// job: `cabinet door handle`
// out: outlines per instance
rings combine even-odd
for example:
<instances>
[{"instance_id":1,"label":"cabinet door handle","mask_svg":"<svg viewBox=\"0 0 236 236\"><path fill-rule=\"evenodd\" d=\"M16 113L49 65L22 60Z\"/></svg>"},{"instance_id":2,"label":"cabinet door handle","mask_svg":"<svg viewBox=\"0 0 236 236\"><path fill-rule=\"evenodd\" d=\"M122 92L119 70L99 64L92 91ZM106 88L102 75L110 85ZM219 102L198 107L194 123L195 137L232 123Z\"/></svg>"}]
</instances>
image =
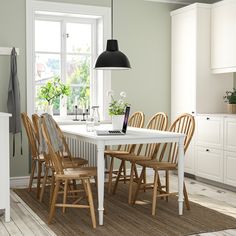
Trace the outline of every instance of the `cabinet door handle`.
<instances>
[{"instance_id":1,"label":"cabinet door handle","mask_svg":"<svg viewBox=\"0 0 236 236\"><path fill-rule=\"evenodd\" d=\"M207 149L206 148L206 152L209 152L211 150Z\"/></svg>"},{"instance_id":2,"label":"cabinet door handle","mask_svg":"<svg viewBox=\"0 0 236 236\"><path fill-rule=\"evenodd\" d=\"M210 118L208 117L205 119L210 120Z\"/></svg>"},{"instance_id":3,"label":"cabinet door handle","mask_svg":"<svg viewBox=\"0 0 236 236\"><path fill-rule=\"evenodd\" d=\"M195 112L193 111L190 113L195 114Z\"/></svg>"}]
</instances>

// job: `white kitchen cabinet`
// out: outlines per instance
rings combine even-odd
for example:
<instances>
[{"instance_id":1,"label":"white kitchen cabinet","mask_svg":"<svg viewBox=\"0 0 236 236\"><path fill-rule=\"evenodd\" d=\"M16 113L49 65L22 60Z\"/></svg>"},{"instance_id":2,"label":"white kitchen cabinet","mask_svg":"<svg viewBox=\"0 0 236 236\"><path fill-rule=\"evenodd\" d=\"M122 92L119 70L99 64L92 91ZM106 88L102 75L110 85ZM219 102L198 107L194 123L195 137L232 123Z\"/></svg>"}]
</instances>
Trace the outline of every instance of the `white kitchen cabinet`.
<instances>
[{"instance_id":1,"label":"white kitchen cabinet","mask_svg":"<svg viewBox=\"0 0 236 236\"><path fill-rule=\"evenodd\" d=\"M229 185L236 186L236 170L235 172L236 164L236 152L232 152L226 151L224 153L224 183Z\"/></svg>"},{"instance_id":2,"label":"white kitchen cabinet","mask_svg":"<svg viewBox=\"0 0 236 236\"><path fill-rule=\"evenodd\" d=\"M7 113L1 113L0 111L0 147L1 153L0 160L1 158L0 173L0 187L1 191L0 198L0 209L4 209L5 211L5 221L8 222L10 221L10 185L9 164L9 117L12 115Z\"/></svg>"},{"instance_id":3,"label":"white kitchen cabinet","mask_svg":"<svg viewBox=\"0 0 236 236\"><path fill-rule=\"evenodd\" d=\"M232 151L236 152L236 118L228 117L224 119L224 150L228 151Z\"/></svg>"},{"instance_id":4,"label":"white kitchen cabinet","mask_svg":"<svg viewBox=\"0 0 236 236\"><path fill-rule=\"evenodd\" d=\"M207 115L200 115L196 116L196 126L195 157L195 175L201 177L219 182L236 187L236 120L236 115L220 114L211 114Z\"/></svg>"},{"instance_id":5,"label":"white kitchen cabinet","mask_svg":"<svg viewBox=\"0 0 236 236\"><path fill-rule=\"evenodd\" d=\"M232 117L225 117L224 120L224 183L229 185L236 186L236 116L234 117L230 116Z\"/></svg>"},{"instance_id":6,"label":"white kitchen cabinet","mask_svg":"<svg viewBox=\"0 0 236 236\"><path fill-rule=\"evenodd\" d=\"M171 119L172 121L179 115L186 112L195 115L201 113L221 113L226 111L226 107L223 100L223 96L227 90L231 90L233 86L233 74L213 75L211 71L211 5L196 3L171 12L172 33L171 40L171 92ZM195 146L194 144L186 154L189 160L186 160L185 170L189 173L194 173Z\"/></svg>"},{"instance_id":7,"label":"white kitchen cabinet","mask_svg":"<svg viewBox=\"0 0 236 236\"><path fill-rule=\"evenodd\" d=\"M220 182L223 182L223 166L224 162L223 155L223 150L224 138L223 134L224 130L224 121L223 116L203 115L198 115L196 118L196 172L195 170L196 175L201 177Z\"/></svg>"},{"instance_id":8,"label":"white kitchen cabinet","mask_svg":"<svg viewBox=\"0 0 236 236\"><path fill-rule=\"evenodd\" d=\"M235 28L236 22L236 0L224 0L226 1L221 1L212 5L212 56L211 54L212 62L211 64L213 73L220 73L235 72L236 70L236 26Z\"/></svg>"},{"instance_id":9,"label":"white kitchen cabinet","mask_svg":"<svg viewBox=\"0 0 236 236\"><path fill-rule=\"evenodd\" d=\"M172 121L180 114L186 112L191 114L204 113L221 113L227 110L222 97L226 91L233 88L233 74L214 75L211 71L211 21L211 4L202 4L196 3L171 12L172 33L171 46L172 50L171 55L172 60L171 65L171 117Z\"/></svg>"},{"instance_id":10,"label":"white kitchen cabinet","mask_svg":"<svg viewBox=\"0 0 236 236\"><path fill-rule=\"evenodd\" d=\"M193 174L194 176L195 172L195 161L194 156L195 156L194 152L195 152L194 144L195 146L194 141L194 136L190 143L188 148L185 154L185 163L184 168L186 173Z\"/></svg>"},{"instance_id":11,"label":"white kitchen cabinet","mask_svg":"<svg viewBox=\"0 0 236 236\"><path fill-rule=\"evenodd\" d=\"M197 145L211 147L221 149L223 149L223 117L207 116L202 115L204 116L197 116L196 121Z\"/></svg>"},{"instance_id":12,"label":"white kitchen cabinet","mask_svg":"<svg viewBox=\"0 0 236 236\"><path fill-rule=\"evenodd\" d=\"M216 149L206 146L197 146L196 151L196 175L204 178L219 182L223 182L223 150L221 149Z\"/></svg>"}]
</instances>

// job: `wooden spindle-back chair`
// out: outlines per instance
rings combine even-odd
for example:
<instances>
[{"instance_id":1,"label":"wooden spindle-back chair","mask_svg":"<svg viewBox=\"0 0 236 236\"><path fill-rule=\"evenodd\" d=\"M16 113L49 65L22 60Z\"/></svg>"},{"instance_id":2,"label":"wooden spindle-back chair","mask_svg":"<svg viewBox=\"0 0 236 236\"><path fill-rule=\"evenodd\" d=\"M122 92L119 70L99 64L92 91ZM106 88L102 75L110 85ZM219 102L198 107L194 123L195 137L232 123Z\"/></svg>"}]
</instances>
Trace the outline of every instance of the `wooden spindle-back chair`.
<instances>
[{"instance_id":1,"label":"wooden spindle-back chair","mask_svg":"<svg viewBox=\"0 0 236 236\"><path fill-rule=\"evenodd\" d=\"M116 170L114 170L114 162L116 155L123 154L129 154L134 152L135 150L136 145L132 144L128 145L119 145L117 149L118 150L106 150L105 153L105 158L110 158L110 162L108 174L109 174L108 181L108 193L111 193L112 186L112 182L113 178L116 178L118 171ZM130 117L128 121L128 126L133 127L142 128L144 124L145 116L143 112L138 111L138 112L133 113ZM123 173L122 177L124 178L124 182L126 182L126 167L125 162L122 162L121 164L123 169Z\"/></svg>"},{"instance_id":2,"label":"wooden spindle-back chair","mask_svg":"<svg viewBox=\"0 0 236 236\"><path fill-rule=\"evenodd\" d=\"M117 155L116 158L120 159L123 163L127 161L129 161L131 164L130 181L129 186L128 203L131 203L132 197L132 189L134 178L134 174L137 179L136 163L137 161L142 160L150 160L155 158L158 152L160 145L161 144L148 144L144 145L140 145L137 154L131 153L132 154L121 155ZM159 130L163 131L167 129L168 121L168 117L165 113L161 112L159 112L152 116L148 123L146 127L148 129ZM114 194L117 188L119 179L121 175L122 167L123 166L120 166L113 191ZM143 149L143 154L141 154Z\"/></svg>"},{"instance_id":3,"label":"wooden spindle-back chair","mask_svg":"<svg viewBox=\"0 0 236 236\"><path fill-rule=\"evenodd\" d=\"M48 153L44 153L51 158L53 165L55 173L54 172L55 186L53 190L53 195L50 207L50 211L49 216L48 223L51 223L56 207L63 207L63 213L65 212L65 208L89 208L91 216L92 224L93 228L96 228L96 222L95 213L91 188L90 182L90 178L96 176L96 167L90 167L72 168L66 169L64 165L62 157L62 152L54 150L51 141L50 133L48 132L47 127L45 120L45 116L42 116L42 133L47 145ZM85 196L88 200L88 204L79 204L82 196L78 196L78 199L72 202L68 202L67 195L72 192L75 193L80 193L82 190L74 190L70 191L68 188L68 185L71 180L76 181L81 181L84 188ZM62 203L57 203L58 194L63 193L63 199ZM59 191L61 187L63 187L63 192Z\"/></svg>"},{"instance_id":4,"label":"wooden spindle-back chair","mask_svg":"<svg viewBox=\"0 0 236 236\"><path fill-rule=\"evenodd\" d=\"M45 161L45 159L43 155L39 153L39 140L38 140L36 132L33 126L32 122L28 116L24 111L21 115L22 121L26 131L30 147L32 159L31 162L31 171L29 184L28 189L30 192L32 189L33 180L36 179L37 179L37 196L39 199L40 191L40 186L42 175L42 166ZM37 177L35 177L35 171L37 167Z\"/></svg>"},{"instance_id":5,"label":"wooden spindle-back chair","mask_svg":"<svg viewBox=\"0 0 236 236\"><path fill-rule=\"evenodd\" d=\"M54 124L63 145L63 151L61 156L64 168L68 168L70 167L72 168L82 166L88 164L88 162L86 159L78 157L73 157L71 153L65 137L59 126L54 119ZM45 157L45 164L44 177L41 190L40 197L40 201L42 201L45 189L45 187L47 183L52 184L54 184L54 179L53 172L54 174L53 166L51 162L51 160L46 154ZM38 137L38 138L40 142L40 122L40 118L37 113L32 115L32 120L34 125L34 129ZM51 175L50 177L50 173L51 171Z\"/></svg>"},{"instance_id":6,"label":"wooden spindle-back chair","mask_svg":"<svg viewBox=\"0 0 236 236\"><path fill-rule=\"evenodd\" d=\"M168 201L168 196L177 194L176 192L172 193L169 190L169 171L173 170L177 170L178 166L178 143L170 143L168 148L167 144L164 145L161 153L158 159L154 160L138 161L137 164L143 167L141 172L136 191L134 198L134 204L136 200L142 183L146 167L147 168L152 168L154 171L153 195L152 210L152 215L155 215L156 209L156 203L157 197L165 197ZM185 113L176 118L176 119L170 127L169 130L171 132L185 133L184 148L184 152L186 152L193 135L195 128L195 121L193 116L189 114ZM184 191L185 203L188 211L190 208L187 191L184 182ZM161 185L158 172L161 171L165 171L165 185Z\"/></svg>"}]
</instances>

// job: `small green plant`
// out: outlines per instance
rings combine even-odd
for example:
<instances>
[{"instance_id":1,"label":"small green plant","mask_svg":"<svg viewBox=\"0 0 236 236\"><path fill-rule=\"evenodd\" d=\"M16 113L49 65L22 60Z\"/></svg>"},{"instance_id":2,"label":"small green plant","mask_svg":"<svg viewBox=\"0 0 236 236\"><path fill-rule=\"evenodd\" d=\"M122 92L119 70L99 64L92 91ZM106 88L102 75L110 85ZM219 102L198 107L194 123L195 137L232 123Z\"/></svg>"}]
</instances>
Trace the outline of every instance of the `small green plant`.
<instances>
[{"instance_id":1,"label":"small green plant","mask_svg":"<svg viewBox=\"0 0 236 236\"><path fill-rule=\"evenodd\" d=\"M234 88L233 87L233 91L226 91L226 95L223 97L225 102L229 103L230 104L236 104L236 89Z\"/></svg>"},{"instance_id":2,"label":"small green plant","mask_svg":"<svg viewBox=\"0 0 236 236\"><path fill-rule=\"evenodd\" d=\"M111 95L111 103L109 105L109 110L108 108L109 114L110 116L117 115L123 115L125 112L125 108L130 104L128 103L124 100L126 96L126 93L125 92L121 92L120 95L119 99L114 99L113 92L111 91L107 94L110 95Z\"/></svg>"},{"instance_id":3,"label":"small green plant","mask_svg":"<svg viewBox=\"0 0 236 236\"><path fill-rule=\"evenodd\" d=\"M47 101L48 105L52 105L55 100L62 95L63 97L63 95L67 96L70 95L70 87L67 85L63 84L58 76L57 76L52 79L48 81L45 85L41 86L39 93L39 98Z\"/></svg>"}]
</instances>

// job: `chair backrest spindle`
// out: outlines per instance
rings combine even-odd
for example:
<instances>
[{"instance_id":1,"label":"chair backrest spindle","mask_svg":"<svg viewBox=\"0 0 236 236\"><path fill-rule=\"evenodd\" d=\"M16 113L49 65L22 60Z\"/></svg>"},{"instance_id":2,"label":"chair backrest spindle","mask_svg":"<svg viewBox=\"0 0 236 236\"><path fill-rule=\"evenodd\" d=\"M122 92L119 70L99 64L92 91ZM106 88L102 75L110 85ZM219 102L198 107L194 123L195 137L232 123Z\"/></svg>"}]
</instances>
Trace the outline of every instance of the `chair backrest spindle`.
<instances>
[{"instance_id":1,"label":"chair backrest spindle","mask_svg":"<svg viewBox=\"0 0 236 236\"><path fill-rule=\"evenodd\" d=\"M148 129L150 129L164 131L167 129L168 121L168 117L165 113L161 112L157 113L151 117L146 127ZM145 147L144 151L144 155L152 158L153 159L155 158L160 146L160 144L155 144L155 143L153 144L147 144ZM141 147L139 151L140 152L142 147Z\"/></svg>"},{"instance_id":2,"label":"chair backrest spindle","mask_svg":"<svg viewBox=\"0 0 236 236\"><path fill-rule=\"evenodd\" d=\"M53 166L55 170L56 174L64 174L63 162L62 159L61 152L59 151L56 152L53 148L51 140L50 133L47 128L47 126L45 120L46 119L44 115L42 115L41 118L42 120L41 127L38 128L41 128L43 137L46 143L48 151L48 153L44 153L44 154L49 156L51 160Z\"/></svg>"},{"instance_id":3,"label":"chair backrest spindle","mask_svg":"<svg viewBox=\"0 0 236 236\"><path fill-rule=\"evenodd\" d=\"M169 130L171 132L183 133L185 134L184 147L184 151L185 153L187 149L192 138L195 128L195 121L193 116L187 113L184 113L176 118L176 119L170 127ZM167 148L167 144L164 145L160 157L160 161L162 161L164 157L164 154L167 153L167 160L168 162L177 164L178 162L178 144L176 143L171 143L169 147L170 148Z\"/></svg>"}]
</instances>

